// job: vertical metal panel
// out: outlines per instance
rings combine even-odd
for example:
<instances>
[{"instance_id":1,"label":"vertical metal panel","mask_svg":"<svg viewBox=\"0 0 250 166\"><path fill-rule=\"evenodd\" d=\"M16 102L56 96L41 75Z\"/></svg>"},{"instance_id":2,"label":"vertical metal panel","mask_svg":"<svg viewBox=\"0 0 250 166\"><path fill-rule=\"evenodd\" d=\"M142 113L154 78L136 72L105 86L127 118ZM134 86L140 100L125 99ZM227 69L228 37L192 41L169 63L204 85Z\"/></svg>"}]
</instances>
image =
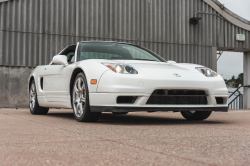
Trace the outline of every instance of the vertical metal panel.
<instances>
[{"instance_id":1,"label":"vertical metal panel","mask_svg":"<svg viewBox=\"0 0 250 166\"><path fill-rule=\"evenodd\" d=\"M199 63L210 66L211 60L209 55L211 52L210 47L246 48L250 49L250 32L238 27L229 22L215 16L201 14L202 20L200 20L198 25L191 25L188 20L194 16L197 11L201 11L219 14L211 7L201 0L98 0L14 0L9 2L0 3L0 26L1 30L0 37L0 65L11 66L34 66L47 63L51 60L52 56L56 54L67 45L74 43L81 40L111 40L127 42L137 44L142 44L146 47L155 51L167 59L177 60L179 62ZM246 42L236 41L236 34L246 34Z\"/></svg>"},{"instance_id":2,"label":"vertical metal panel","mask_svg":"<svg viewBox=\"0 0 250 166\"><path fill-rule=\"evenodd\" d=\"M189 0L189 5L190 3L189 10L189 15L190 17L188 18L194 17L196 11L194 11L194 1L196 0ZM195 26L191 26L193 25L189 26L189 34L190 32L189 39L189 43L187 44L193 44L194 38L193 33Z\"/></svg>"},{"instance_id":3,"label":"vertical metal panel","mask_svg":"<svg viewBox=\"0 0 250 166\"><path fill-rule=\"evenodd\" d=\"M248 30L246 33L246 40L244 48L248 48L248 47L250 44L250 32Z\"/></svg>"},{"instance_id":4,"label":"vertical metal panel","mask_svg":"<svg viewBox=\"0 0 250 166\"><path fill-rule=\"evenodd\" d=\"M4 38L6 42L3 42L1 47L6 49L2 49L2 54L7 56L3 56L1 63L7 66L26 66L30 67L40 65L47 64L51 61L52 57L65 47L73 43L76 43L75 36L58 35L42 34L27 33L17 32L1 32L1 36Z\"/></svg>"},{"instance_id":5,"label":"vertical metal panel","mask_svg":"<svg viewBox=\"0 0 250 166\"><path fill-rule=\"evenodd\" d=\"M75 7L76 1L68 0L16 0L14 1L10 1L0 4L0 5L5 7L4 17L6 17L4 24L3 23L0 30L6 30L13 31L39 33L57 34L70 35L75 35L75 31L76 13Z\"/></svg>"},{"instance_id":6,"label":"vertical metal panel","mask_svg":"<svg viewBox=\"0 0 250 166\"><path fill-rule=\"evenodd\" d=\"M211 46L216 46L216 39L217 31L216 27L217 23L217 18L214 14L214 17L213 15L210 21L211 27L211 37L212 35L211 40ZM215 12L211 7L210 9L211 13L216 14L216 10Z\"/></svg>"}]
</instances>

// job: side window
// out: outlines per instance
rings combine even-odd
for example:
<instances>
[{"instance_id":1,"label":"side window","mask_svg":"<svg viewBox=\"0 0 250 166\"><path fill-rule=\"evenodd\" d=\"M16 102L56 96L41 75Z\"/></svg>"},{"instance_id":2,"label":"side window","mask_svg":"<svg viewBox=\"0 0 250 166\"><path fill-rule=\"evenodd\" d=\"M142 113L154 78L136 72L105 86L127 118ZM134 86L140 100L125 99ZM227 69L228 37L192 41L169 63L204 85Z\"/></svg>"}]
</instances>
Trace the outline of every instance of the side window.
<instances>
[{"instance_id":1,"label":"side window","mask_svg":"<svg viewBox=\"0 0 250 166\"><path fill-rule=\"evenodd\" d=\"M67 60L69 64L74 63L74 57L76 46L77 45L71 45L69 46L68 46L62 50L59 54L59 55L63 55L67 56Z\"/></svg>"},{"instance_id":2,"label":"side window","mask_svg":"<svg viewBox=\"0 0 250 166\"><path fill-rule=\"evenodd\" d=\"M74 56L75 52L69 52L67 55L67 60L69 64L72 63L74 63Z\"/></svg>"}]
</instances>

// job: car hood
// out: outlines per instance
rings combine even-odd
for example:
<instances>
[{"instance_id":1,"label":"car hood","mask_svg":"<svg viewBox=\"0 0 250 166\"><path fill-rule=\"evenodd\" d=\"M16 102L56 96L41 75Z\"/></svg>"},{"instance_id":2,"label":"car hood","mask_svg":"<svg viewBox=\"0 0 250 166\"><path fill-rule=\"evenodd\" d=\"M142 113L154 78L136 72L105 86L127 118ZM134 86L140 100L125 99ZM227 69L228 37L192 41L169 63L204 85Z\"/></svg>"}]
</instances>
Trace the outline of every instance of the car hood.
<instances>
[{"instance_id":1,"label":"car hood","mask_svg":"<svg viewBox=\"0 0 250 166\"><path fill-rule=\"evenodd\" d=\"M136 70L141 71L148 73L155 72L172 72L170 73L177 72L192 72L199 73L199 71L194 68L199 67L205 67L203 66L194 64L182 63L177 63L161 62L149 61L131 60L97 60L98 62L103 63L116 63L127 64L135 68Z\"/></svg>"}]
</instances>

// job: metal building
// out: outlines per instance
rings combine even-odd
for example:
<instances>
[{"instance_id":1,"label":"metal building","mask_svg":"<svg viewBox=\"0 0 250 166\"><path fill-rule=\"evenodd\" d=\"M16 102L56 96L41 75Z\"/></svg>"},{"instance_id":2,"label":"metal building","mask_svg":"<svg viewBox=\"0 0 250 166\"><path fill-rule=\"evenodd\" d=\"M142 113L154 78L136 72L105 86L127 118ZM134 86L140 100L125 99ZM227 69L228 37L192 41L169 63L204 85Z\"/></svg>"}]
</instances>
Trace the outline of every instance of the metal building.
<instances>
[{"instance_id":1,"label":"metal building","mask_svg":"<svg viewBox=\"0 0 250 166\"><path fill-rule=\"evenodd\" d=\"M68 45L79 41L90 40L122 41L144 46L152 50L168 60L174 60L178 62L202 64L217 71L217 51L230 51L245 52L244 64L245 72L245 84L250 84L250 38L250 22L231 12L216 0L0 0L0 103L0 107L28 107L28 102L27 79L31 71L38 65L48 64L57 53ZM245 108L250 108L250 95L250 91L245 88ZM245 40L236 39L237 34L242 34Z\"/></svg>"}]
</instances>

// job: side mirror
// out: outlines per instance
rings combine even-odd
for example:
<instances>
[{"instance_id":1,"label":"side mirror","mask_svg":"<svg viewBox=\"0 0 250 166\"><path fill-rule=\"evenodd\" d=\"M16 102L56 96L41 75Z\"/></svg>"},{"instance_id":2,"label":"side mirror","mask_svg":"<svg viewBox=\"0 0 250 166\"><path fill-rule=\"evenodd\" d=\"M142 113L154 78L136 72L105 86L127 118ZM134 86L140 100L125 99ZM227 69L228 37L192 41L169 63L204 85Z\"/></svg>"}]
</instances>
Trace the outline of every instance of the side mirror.
<instances>
[{"instance_id":1,"label":"side mirror","mask_svg":"<svg viewBox=\"0 0 250 166\"><path fill-rule=\"evenodd\" d=\"M68 66L67 57L66 55L57 55L53 57L52 62L56 64L60 64L64 66L64 67Z\"/></svg>"}]
</instances>

